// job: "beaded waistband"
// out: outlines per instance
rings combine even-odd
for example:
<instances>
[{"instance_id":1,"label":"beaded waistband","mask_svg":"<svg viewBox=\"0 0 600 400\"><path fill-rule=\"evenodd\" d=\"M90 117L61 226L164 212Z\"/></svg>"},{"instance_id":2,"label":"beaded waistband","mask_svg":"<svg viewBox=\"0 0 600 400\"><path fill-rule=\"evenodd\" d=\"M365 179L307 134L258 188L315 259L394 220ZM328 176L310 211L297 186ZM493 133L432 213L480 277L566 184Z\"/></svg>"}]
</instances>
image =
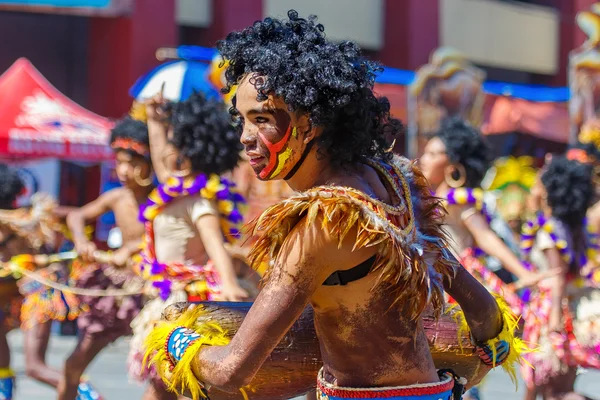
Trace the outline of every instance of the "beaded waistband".
<instances>
[{"instance_id":1,"label":"beaded waistband","mask_svg":"<svg viewBox=\"0 0 600 400\"><path fill-rule=\"evenodd\" d=\"M326 382L323 377L323 369L320 370L318 377L317 387L321 399L329 399L333 400L344 399L386 399L390 400L395 399L420 399L427 400L431 399L440 400L447 400L452 398L452 390L455 384L454 379L451 374L444 374L440 382L394 387L362 388L357 388L339 387Z\"/></svg>"}]
</instances>

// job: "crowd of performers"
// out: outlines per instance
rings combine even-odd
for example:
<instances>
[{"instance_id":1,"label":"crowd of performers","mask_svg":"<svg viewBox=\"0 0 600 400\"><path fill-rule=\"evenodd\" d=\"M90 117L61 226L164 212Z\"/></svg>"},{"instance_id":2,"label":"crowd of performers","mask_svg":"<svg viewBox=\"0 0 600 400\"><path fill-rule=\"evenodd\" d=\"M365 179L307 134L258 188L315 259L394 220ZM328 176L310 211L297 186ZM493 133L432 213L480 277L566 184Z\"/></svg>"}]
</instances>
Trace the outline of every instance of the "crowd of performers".
<instances>
[{"instance_id":1,"label":"crowd of performers","mask_svg":"<svg viewBox=\"0 0 600 400\"><path fill-rule=\"evenodd\" d=\"M143 399L203 398L216 389L252 398L251 381L308 304L312 306L323 366L315 384L317 399L479 399L477 387L463 394L492 368L501 365L514 377L519 363L527 386L526 399L585 399L573 391L580 368L600 368L599 211L600 130L584 126L579 144L563 154L548 155L539 172L523 165L515 174L532 174L528 197L517 196L517 212L499 212L483 186L494 160L484 137L465 121L450 117L430 139L417 163L391 153L390 148L404 127L390 115L390 103L372 92L377 65L361 57L359 48L349 41L337 45L326 40L323 26L290 10L286 21L268 18L219 42L217 48L227 62L225 91L235 92L231 108L197 93L181 103L165 102L160 93L116 124L110 140L121 185L81 208L66 210L46 195L35 195L30 207L15 208L24 186L15 170L0 164L0 384L0 400L13 399L15 386L6 334L18 325L25 333L26 374L57 389L59 400L102 398L82 374L98 353L118 338L132 335L128 365L131 378L148 384ZM481 367L470 382L452 370L435 366L422 320L425 313L441 316L451 303L461 306L455 320L468 334ZM166 307L179 302L244 301L255 300L235 335L230 335L215 321L201 321L203 306L181 306L177 318L160 319ZM44 364L52 321L78 320L78 344L59 370ZM99 252L86 226L110 210L122 235L122 246L114 252ZM262 274L260 288L250 266ZM71 242L75 252L63 252Z\"/></svg>"}]
</instances>

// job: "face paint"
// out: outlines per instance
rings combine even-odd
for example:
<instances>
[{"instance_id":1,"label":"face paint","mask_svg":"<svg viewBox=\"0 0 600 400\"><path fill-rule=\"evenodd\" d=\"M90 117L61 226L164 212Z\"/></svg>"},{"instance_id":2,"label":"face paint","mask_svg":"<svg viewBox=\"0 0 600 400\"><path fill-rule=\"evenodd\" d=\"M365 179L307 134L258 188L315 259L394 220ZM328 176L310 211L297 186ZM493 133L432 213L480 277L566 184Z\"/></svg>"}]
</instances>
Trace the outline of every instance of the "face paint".
<instances>
[{"instance_id":1,"label":"face paint","mask_svg":"<svg viewBox=\"0 0 600 400\"><path fill-rule=\"evenodd\" d=\"M259 177L264 180L268 179L272 179L282 172L292 155L292 149L287 146L290 139L290 137L297 138L297 128L290 125L282 139L275 143L268 141L265 136L261 133L258 134L260 138L269 151L269 158L268 163L263 170L259 173Z\"/></svg>"}]
</instances>

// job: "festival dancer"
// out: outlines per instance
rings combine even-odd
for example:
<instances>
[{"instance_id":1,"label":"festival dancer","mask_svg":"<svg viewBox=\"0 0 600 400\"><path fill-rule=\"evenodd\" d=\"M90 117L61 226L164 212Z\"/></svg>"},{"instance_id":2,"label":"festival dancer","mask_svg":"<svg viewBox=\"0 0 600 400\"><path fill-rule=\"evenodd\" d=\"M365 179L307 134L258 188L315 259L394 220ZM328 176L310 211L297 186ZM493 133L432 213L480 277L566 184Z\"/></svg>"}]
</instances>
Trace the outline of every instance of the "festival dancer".
<instances>
[{"instance_id":1,"label":"festival dancer","mask_svg":"<svg viewBox=\"0 0 600 400\"><path fill-rule=\"evenodd\" d=\"M58 263L47 264L43 255L56 249L60 237L61 225L57 214L58 204L47 194L39 193L32 196L31 206L15 209L16 200L24 188L17 172L4 165L0 165L0 175L3 181L3 200L0 206L0 230L3 236L0 254L2 261L18 263L27 269L41 267L35 272L39 276L60 284L68 284L68 270L64 264ZM20 311L21 328L24 334L24 346L26 372L31 378L56 388L62 373L46 364L45 358L51 331L52 321L75 320L84 307L75 295L48 287L31 278L22 278L16 283L23 298L15 297L3 306L12 306L13 311ZM0 398L10 398L9 380L0 383ZM4 346L6 329L0 341L3 348L2 353L9 357L9 351ZM11 373L5 370L0 373L3 379ZM17 322L19 317L18 312L13 318L13 322Z\"/></svg>"},{"instance_id":2,"label":"festival dancer","mask_svg":"<svg viewBox=\"0 0 600 400\"><path fill-rule=\"evenodd\" d=\"M243 390L307 305L311 303L324 364L318 378L318 399L378 398L403 399L459 399L463 390L450 372L435 370L420 318L427 306L440 313L444 304L443 279L450 294L461 303L484 363L509 366L519 358L519 349L514 346L509 322L492 296L447 253L442 226L443 210L438 200L432 196L420 171L407 160L392 155L384 135L400 132L401 124L389 116L390 102L373 94L376 65L361 58L359 48L351 42L331 43L325 39L323 26L290 10L287 20L266 18L218 43L219 52L231 63L226 73L228 87L239 83L234 104L241 131L241 139L256 175L263 180L284 179L298 194L266 210L254 225L254 232L262 232L249 256L254 266L268 258L270 262L262 290L231 342L215 323L196 325L196 317L204 312L201 306L186 312L178 320L160 323L147 340L149 356L172 390L187 388L194 399L210 394L210 386L229 391Z\"/></svg>"},{"instance_id":3,"label":"festival dancer","mask_svg":"<svg viewBox=\"0 0 600 400\"><path fill-rule=\"evenodd\" d=\"M2 278L1 283L2 296L0 297L3 301L0 305L0 400L9 400L13 399L14 381L14 374L10 367L10 351L6 335L10 330L18 325L18 311L20 307L20 299L16 284L11 278ZM17 199L24 189L24 185L19 176L6 165L0 163L0 210L15 210ZM0 223L0 261L7 262L11 257L28 251L29 247L25 242L24 238L20 237L8 226Z\"/></svg>"},{"instance_id":4,"label":"festival dancer","mask_svg":"<svg viewBox=\"0 0 600 400\"><path fill-rule=\"evenodd\" d=\"M520 312L522 302L512 289L486 267L482 256L489 255L498 259L504 268L516 276L522 287L534 284L547 275L537 275L528 270L521 261L507 246L490 227L483 199L483 191L480 187L481 182L492 161L491 151L482 135L474 128L460 119L454 118L445 121L437 134L427 142L424 153L419 162L422 170L429 182L437 197L445 200L448 213L446 229L450 232L453 253L460 258L462 264L492 292L504 295L515 312Z\"/></svg>"},{"instance_id":5,"label":"festival dancer","mask_svg":"<svg viewBox=\"0 0 600 400\"><path fill-rule=\"evenodd\" d=\"M194 93L186 101L168 105L159 94L147 107L147 113L151 152L154 169L161 184L150 196L147 204L143 206L139 217L146 222L145 246L140 269L154 290L153 299L148 302L132 324L134 335L131 344L130 371L133 378L151 381L143 399L169 399L178 397L173 393L167 392L163 383L152 370L141 368L144 349L143 342L166 306L175 302L191 300L213 300L240 301L248 298L248 294L238 283L233 264L225 245L237 238L243 217L240 208L243 202L242 196L236 193L232 182L221 176L232 171L238 163L241 147L230 118L222 102L208 99L201 93Z\"/></svg>"},{"instance_id":6,"label":"festival dancer","mask_svg":"<svg viewBox=\"0 0 600 400\"><path fill-rule=\"evenodd\" d=\"M150 160L147 128L145 123L126 117L113 128L110 143L116 158L116 173L123 187L108 191L87 205L70 213L66 220L72 233L76 250L88 265L79 266L77 285L84 288L105 290L120 289L125 290L136 285L141 286L134 272L126 268L128 260L139 251L144 232L143 225L139 222L137 217L140 205L146 201L148 195L153 189L152 169ZM59 400L90 399L98 399L99 394L91 387L78 388L82 375L87 367L99 352L118 338L131 333L130 324L141 308L141 294L129 296L106 296L100 297L82 296L82 300L89 306L89 312L82 314L78 321L80 337L76 348L66 361L62 378L58 390ZM85 234L85 221L93 221L110 210L115 214L116 222L122 233L123 246L112 254L109 264L101 263L96 260L96 246Z\"/></svg>"},{"instance_id":7,"label":"festival dancer","mask_svg":"<svg viewBox=\"0 0 600 400\"><path fill-rule=\"evenodd\" d=\"M523 250L530 255L535 266L542 270L557 268L562 272L552 279L540 284L525 313L524 340L539 343L539 351L526 356L533 368L523 366L523 373L528 389L525 399L534 400L538 394L546 400L563 399L587 399L573 391L578 367L600 369L600 290L598 284L598 259L599 239L594 226L586 222L586 215L594 197L594 188L592 180L592 166L580 159L572 160L562 156L553 156L544 169L534 190L540 191L542 213L524 225L523 234Z\"/></svg>"},{"instance_id":8,"label":"festival dancer","mask_svg":"<svg viewBox=\"0 0 600 400\"><path fill-rule=\"evenodd\" d=\"M579 160L584 163L588 163L595 167L593 172L595 180L599 176L600 158L600 121L597 119L592 119L584 123L578 136L578 141L567 153L567 158L575 160ZM600 187L596 187L595 203L588 211L588 222L594 226L596 230L600 230L600 202L598 198L600 194ZM540 206L540 198L533 199L539 208Z\"/></svg>"},{"instance_id":9,"label":"festival dancer","mask_svg":"<svg viewBox=\"0 0 600 400\"><path fill-rule=\"evenodd\" d=\"M16 200L24 188L17 172L2 164L0 168L0 175L3 181L4 199L0 208L0 230L3 236L0 255L3 262L17 263L27 269L41 267L35 274L59 284L67 283L68 271L65 265L58 263L47 265L42 255L55 249L60 236L61 225L56 212L58 208L56 201L46 194L39 193L32 196L31 206L15 209ZM79 314L82 307L77 297L70 293L56 290L29 278L21 278L13 288L17 286L22 297L15 297L2 306L10 306L16 314L12 316L13 324L18 321L20 312L21 328L24 334L25 365L27 376L53 387L57 387L61 372L46 365L45 356L50 336L52 321L74 320ZM5 378L9 373L3 370L0 374ZM2 280L6 284L10 283L10 278ZM9 356L8 350L1 352ZM5 344L5 336L0 342ZM9 314L3 317L12 318Z\"/></svg>"}]
</instances>

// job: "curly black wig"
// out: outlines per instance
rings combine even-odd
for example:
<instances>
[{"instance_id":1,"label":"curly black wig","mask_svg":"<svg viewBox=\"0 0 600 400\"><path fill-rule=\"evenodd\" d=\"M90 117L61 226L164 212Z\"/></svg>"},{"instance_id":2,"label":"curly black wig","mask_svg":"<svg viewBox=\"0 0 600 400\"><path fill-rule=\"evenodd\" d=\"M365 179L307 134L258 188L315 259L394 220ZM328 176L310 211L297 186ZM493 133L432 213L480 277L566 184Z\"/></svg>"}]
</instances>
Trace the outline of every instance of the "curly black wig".
<instances>
[{"instance_id":1,"label":"curly black wig","mask_svg":"<svg viewBox=\"0 0 600 400\"><path fill-rule=\"evenodd\" d=\"M266 100L269 94L282 98L290 110L308 113L311 124L322 127L323 133L318 137L319 154L328 156L333 164L349 165L360 161L365 158L387 158L392 156L386 152L391 144L385 139L402 131L402 125L399 120L390 117L390 104L386 97L376 97L373 91L376 72L383 70L378 65L363 58L357 45L347 41L337 44L326 41L323 25L316 23L316 16L310 16L306 19L299 17L297 11L291 10L288 14L288 20L266 18L243 30L230 33L225 39L217 43L218 50L229 65L225 74L228 85L222 90L226 93L248 73L267 78L252 81L259 94L257 100Z\"/></svg>"},{"instance_id":2,"label":"curly black wig","mask_svg":"<svg viewBox=\"0 0 600 400\"><path fill-rule=\"evenodd\" d=\"M25 187L23 182L17 172L4 164L0 164L0 209L13 209L15 206L15 202L17 198L23 191Z\"/></svg>"},{"instance_id":3,"label":"curly black wig","mask_svg":"<svg viewBox=\"0 0 600 400\"><path fill-rule=\"evenodd\" d=\"M173 134L171 142L179 151L182 156L190 160L193 171L197 173L214 174L222 174L235 168L240 159L240 153L243 148L224 104L217 100L208 99L201 93L194 93L185 101L173 104L171 108L171 124L173 128Z\"/></svg>"},{"instance_id":4,"label":"curly black wig","mask_svg":"<svg viewBox=\"0 0 600 400\"><path fill-rule=\"evenodd\" d=\"M548 166L541 179L544 186L547 192L547 201L552 210L552 215L570 227L576 227L581 226L585 218L588 208L592 205L594 197L594 188L592 180L592 166L575 161L569 160L563 156L554 156Z\"/></svg>"},{"instance_id":5,"label":"curly black wig","mask_svg":"<svg viewBox=\"0 0 600 400\"><path fill-rule=\"evenodd\" d=\"M110 142L114 149L125 151L133 156L144 156L131 148L123 148L116 146L115 142L119 139L128 139L134 142L142 145L147 149L149 149L149 137L146 123L134 119L129 116L127 116L117 122L116 126L111 131L111 135Z\"/></svg>"},{"instance_id":6,"label":"curly black wig","mask_svg":"<svg viewBox=\"0 0 600 400\"><path fill-rule=\"evenodd\" d=\"M450 161L455 164L459 164L463 166L467 175L465 185L472 188L479 187L487 171L490 167L494 157L491 149L487 142L480 132L467 122L458 117L454 117L446 119L442 123L440 129L434 136L439 138L444 144L446 148L446 153ZM459 179L458 172L455 173L454 179Z\"/></svg>"}]
</instances>

